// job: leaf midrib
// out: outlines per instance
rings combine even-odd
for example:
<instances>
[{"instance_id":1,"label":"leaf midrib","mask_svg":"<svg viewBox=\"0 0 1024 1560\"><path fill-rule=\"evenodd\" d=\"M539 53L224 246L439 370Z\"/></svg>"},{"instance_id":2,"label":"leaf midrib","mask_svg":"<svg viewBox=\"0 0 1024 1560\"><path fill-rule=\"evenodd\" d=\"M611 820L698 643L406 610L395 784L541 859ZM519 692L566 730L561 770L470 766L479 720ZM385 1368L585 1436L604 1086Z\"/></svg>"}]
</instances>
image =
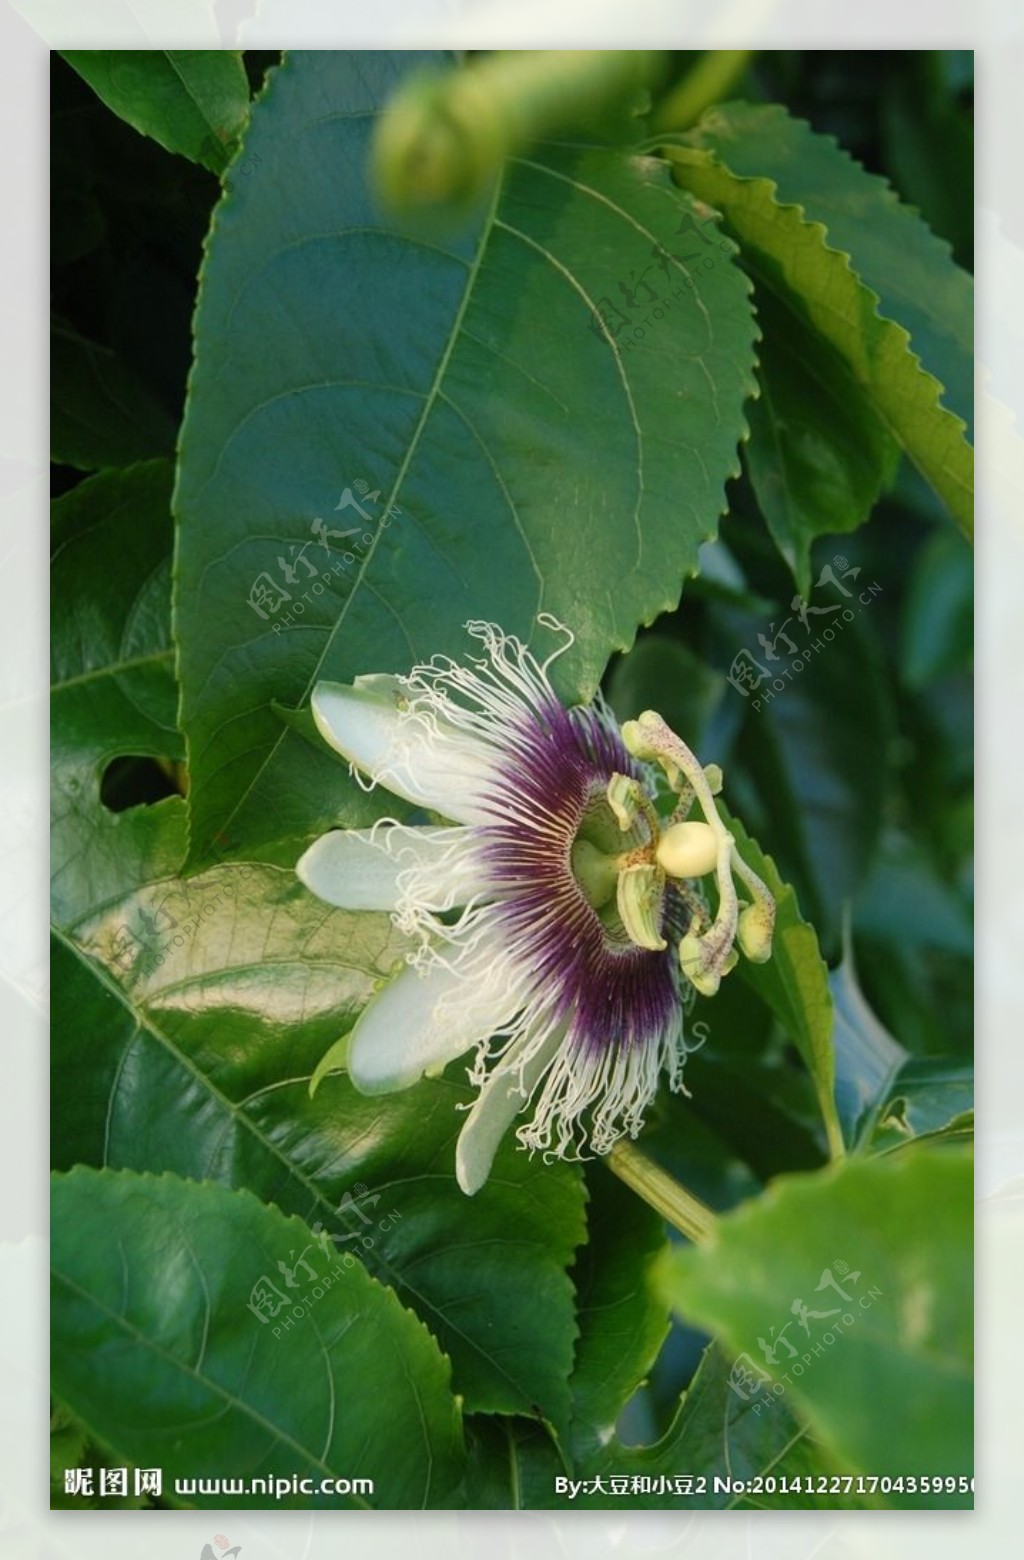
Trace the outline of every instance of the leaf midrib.
<instances>
[{"instance_id":1,"label":"leaf midrib","mask_svg":"<svg viewBox=\"0 0 1024 1560\"><path fill-rule=\"evenodd\" d=\"M493 228L504 181L503 175L497 180L488 210L482 224L476 252L467 273L463 293L430 386L425 394L419 417L391 487L381 516L386 516L397 501L413 458L418 451L426 426L435 406L468 309ZM378 523L373 540L362 560L337 619L328 632L324 645L299 701L300 706L308 699L319 677L326 658L332 650L377 550L384 528ZM221 824L221 831L227 829L250 796L288 734L287 728L282 728L250 780Z\"/></svg>"},{"instance_id":2,"label":"leaf midrib","mask_svg":"<svg viewBox=\"0 0 1024 1560\"><path fill-rule=\"evenodd\" d=\"M420 445L425 429L438 401L448 401L463 419L466 414L446 396L443 386L453 354L463 334L464 323L494 230L502 228L537 250L563 273L564 269L541 244L497 216L504 191L504 172L496 184L481 229L476 251L466 273L464 289L429 389L422 393L422 404L417 422L392 483L383 514L396 502ZM333 625L328 629L321 652L298 703L307 701L362 586L367 585L367 577L384 531L378 523L373 541L360 563L347 596ZM639 567L643 552L643 535L639 514L644 495L643 442L630 382L616 341L606 330L638 445L637 495L632 516L638 554L634 567ZM646 238L655 239L650 229L616 202L583 181L530 159L518 158L511 161L566 184L606 208ZM227 830L256 789L289 733L282 729L262 757L259 764L220 826ZM710 329L709 313L687 266L672 255L673 266L694 283L694 295ZM509 505L533 572L538 573L532 548L513 505ZM665 168L665 194L674 195L668 183L669 170ZM572 285L581 291L577 277L566 272ZM704 373L709 374L702 356L698 358ZM585 300L592 308L595 301L583 292ZM479 435L471 423L467 424L479 440Z\"/></svg>"},{"instance_id":3,"label":"leaf midrib","mask_svg":"<svg viewBox=\"0 0 1024 1560\"><path fill-rule=\"evenodd\" d=\"M169 661L173 659L174 649L169 647L165 649L107 664L51 683L50 688L51 695L107 677L114 678L126 671L146 665Z\"/></svg>"}]
</instances>

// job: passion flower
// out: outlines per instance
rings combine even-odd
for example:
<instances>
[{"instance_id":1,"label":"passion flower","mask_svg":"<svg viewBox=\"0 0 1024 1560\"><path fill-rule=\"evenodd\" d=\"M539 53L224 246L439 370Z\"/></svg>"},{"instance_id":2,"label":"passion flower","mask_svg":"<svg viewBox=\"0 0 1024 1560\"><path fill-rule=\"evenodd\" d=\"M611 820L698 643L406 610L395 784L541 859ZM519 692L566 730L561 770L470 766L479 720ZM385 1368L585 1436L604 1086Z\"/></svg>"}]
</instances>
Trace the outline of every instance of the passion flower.
<instances>
[{"instance_id":1,"label":"passion flower","mask_svg":"<svg viewBox=\"0 0 1024 1560\"><path fill-rule=\"evenodd\" d=\"M672 1090L682 1090L687 1052L684 1017L695 989L710 995L737 959L735 943L755 961L769 957L774 904L766 888L741 860L714 803L721 773L704 768L654 711L620 729L604 700L566 710L553 692L547 671L564 646L542 664L520 641L488 623L466 625L485 652L461 663L439 656L402 676L370 675L347 685L320 682L311 705L319 732L368 781L452 822L412 826L385 819L369 830L329 832L314 843L296 865L300 880L324 901L349 910L386 910L412 939L408 965L366 1007L351 1036L346 1063L354 1086L368 1095L406 1088L475 1048L469 1079L480 1090L459 1137L455 1168L461 1189L471 1194L485 1182L502 1135L522 1113L516 1135L523 1148L568 1158L607 1152L619 1137L638 1133L663 1071ZM714 872L719 902L713 918L696 881ZM732 874L738 876L751 900L741 912Z\"/></svg>"}]
</instances>

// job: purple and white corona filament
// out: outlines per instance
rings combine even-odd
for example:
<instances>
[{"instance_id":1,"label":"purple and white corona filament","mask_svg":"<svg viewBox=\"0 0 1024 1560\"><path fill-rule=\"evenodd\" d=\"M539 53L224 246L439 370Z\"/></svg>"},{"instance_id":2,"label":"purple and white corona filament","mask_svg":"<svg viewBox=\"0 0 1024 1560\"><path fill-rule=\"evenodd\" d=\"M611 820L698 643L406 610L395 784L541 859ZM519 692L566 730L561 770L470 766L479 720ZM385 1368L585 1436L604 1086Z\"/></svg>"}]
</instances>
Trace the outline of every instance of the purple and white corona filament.
<instances>
[{"instance_id":1,"label":"purple and white corona filament","mask_svg":"<svg viewBox=\"0 0 1024 1560\"><path fill-rule=\"evenodd\" d=\"M469 1080L480 1089L457 1142L456 1171L462 1190L473 1194L485 1181L501 1137L519 1114L530 1112L515 1134L523 1147L565 1157L607 1152L621 1135L637 1135L663 1070L672 1089L683 1089L684 1012L695 989L711 995L742 951L756 961L770 956L774 904L766 888L740 858L713 802L721 775L702 766L653 711L620 728L603 701L566 710L553 693L547 670L520 641L483 622L466 625L484 652L461 663L438 657L400 677L372 675L348 685L318 683L312 697L318 731L369 781L452 821L451 826L409 826L384 819L370 830L330 832L316 841L296 865L301 881L325 902L351 910L387 910L412 942L407 967L374 997L352 1032L346 1064L355 1087L370 1094L405 1088L475 1048ZM693 881L714 872L719 905L713 919ZM653 804L659 793L674 792L674 811L666 820ZM750 898L741 911L733 874Z\"/></svg>"}]
</instances>

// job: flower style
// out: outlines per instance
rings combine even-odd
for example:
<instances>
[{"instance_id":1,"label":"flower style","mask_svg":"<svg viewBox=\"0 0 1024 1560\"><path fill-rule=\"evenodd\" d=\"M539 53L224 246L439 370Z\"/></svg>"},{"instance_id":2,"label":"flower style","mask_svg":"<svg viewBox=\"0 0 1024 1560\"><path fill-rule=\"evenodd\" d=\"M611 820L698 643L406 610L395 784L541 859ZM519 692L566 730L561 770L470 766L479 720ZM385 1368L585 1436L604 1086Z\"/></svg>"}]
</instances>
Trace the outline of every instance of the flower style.
<instances>
[{"instance_id":1,"label":"flower style","mask_svg":"<svg viewBox=\"0 0 1024 1560\"><path fill-rule=\"evenodd\" d=\"M368 1095L405 1088L476 1047L469 1077L480 1090L458 1139L455 1173L469 1195L485 1183L501 1136L529 1104L533 1114L515 1132L522 1147L564 1157L607 1152L622 1134L637 1135L663 1069L673 1090L683 1090L684 1012L696 990L711 996L742 951L757 962L770 957L774 904L765 886L741 860L714 803L721 773L699 762L654 711L620 727L603 701L565 710L551 688L547 670L566 645L541 664L519 640L486 623L467 624L484 651L462 664L440 656L402 676L360 676L352 686L320 682L311 701L320 734L363 776L452 824L412 826L385 819L369 830L335 831L318 838L297 864L298 877L320 898L343 909L388 911L413 942L406 967L371 1000L351 1034L346 1063L354 1086ZM714 872L719 905L713 919L694 881ZM675 806L666 822L654 804L671 793ZM733 873L750 896L740 910ZM695 804L703 819L686 818Z\"/></svg>"}]
</instances>

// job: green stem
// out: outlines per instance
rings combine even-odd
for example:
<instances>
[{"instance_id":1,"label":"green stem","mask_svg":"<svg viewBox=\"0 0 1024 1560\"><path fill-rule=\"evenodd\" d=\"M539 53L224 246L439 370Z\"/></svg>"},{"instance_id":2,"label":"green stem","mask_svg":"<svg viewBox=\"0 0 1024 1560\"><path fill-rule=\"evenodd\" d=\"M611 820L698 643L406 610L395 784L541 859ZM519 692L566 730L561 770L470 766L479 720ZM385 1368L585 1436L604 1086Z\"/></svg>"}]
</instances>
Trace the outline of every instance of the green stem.
<instances>
[{"instance_id":1,"label":"green stem","mask_svg":"<svg viewBox=\"0 0 1024 1560\"><path fill-rule=\"evenodd\" d=\"M647 1155L628 1139L621 1139L606 1156L609 1168L643 1200L678 1231L696 1244L708 1239L716 1225L716 1214L652 1161Z\"/></svg>"},{"instance_id":2,"label":"green stem","mask_svg":"<svg viewBox=\"0 0 1024 1560\"><path fill-rule=\"evenodd\" d=\"M846 1149L840 1125L836 1117L833 1104L830 1110L831 1100L822 1102L822 1111L830 1157L834 1163L846 1157Z\"/></svg>"},{"instance_id":3,"label":"green stem","mask_svg":"<svg viewBox=\"0 0 1024 1560\"><path fill-rule=\"evenodd\" d=\"M706 109L730 96L745 71L754 50L720 50L708 52L658 106L653 121L654 130L686 130L697 122Z\"/></svg>"},{"instance_id":4,"label":"green stem","mask_svg":"<svg viewBox=\"0 0 1024 1560\"><path fill-rule=\"evenodd\" d=\"M478 200L505 160L551 135L582 128L620 107L643 89L656 89L666 72L669 56L663 51L627 50L521 50L495 53L474 59L460 69L417 71L402 84L376 125L371 168L377 194L388 208L409 214L432 206L458 208Z\"/></svg>"}]
</instances>

